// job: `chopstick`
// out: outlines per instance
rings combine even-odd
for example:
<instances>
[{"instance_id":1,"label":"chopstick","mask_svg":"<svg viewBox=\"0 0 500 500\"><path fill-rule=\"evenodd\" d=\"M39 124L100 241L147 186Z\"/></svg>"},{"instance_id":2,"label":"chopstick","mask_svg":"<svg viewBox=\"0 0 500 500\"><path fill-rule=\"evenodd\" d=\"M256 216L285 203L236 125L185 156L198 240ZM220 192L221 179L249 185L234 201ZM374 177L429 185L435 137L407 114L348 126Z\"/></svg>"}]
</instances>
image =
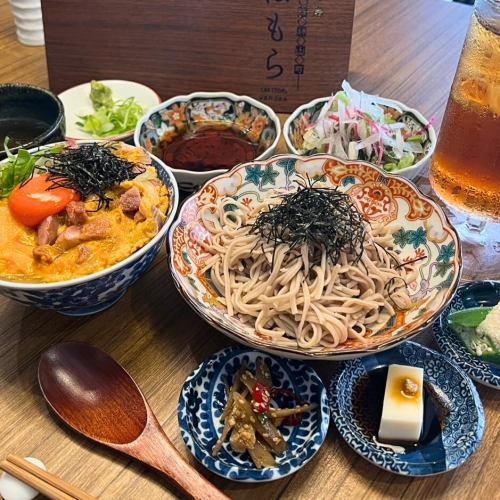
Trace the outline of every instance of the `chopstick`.
<instances>
[{"instance_id":1,"label":"chopstick","mask_svg":"<svg viewBox=\"0 0 500 500\"><path fill-rule=\"evenodd\" d=\"M6 459L0 462L0 468L9 474L27 484L46 496L54 500L95 500L95 498L51 473L47 472L24 459L13 455L8 455Z\"/></svg>"}]
</instances>

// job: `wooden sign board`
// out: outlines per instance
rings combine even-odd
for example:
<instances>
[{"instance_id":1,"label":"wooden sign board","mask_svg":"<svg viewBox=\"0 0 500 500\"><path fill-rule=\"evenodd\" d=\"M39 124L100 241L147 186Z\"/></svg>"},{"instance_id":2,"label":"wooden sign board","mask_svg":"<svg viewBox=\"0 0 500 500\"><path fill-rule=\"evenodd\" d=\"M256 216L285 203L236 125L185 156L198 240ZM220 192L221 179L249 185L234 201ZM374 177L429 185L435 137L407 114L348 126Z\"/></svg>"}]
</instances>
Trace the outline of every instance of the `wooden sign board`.
<instances>
[{"instance_id":1,"label":"wooden sign board","mask_svg":"<svg viewBox=\"0 0 500 500\"><path fill-rule=\"evenodd\" d=\"M230 91L251 96L268 104L279 112L291 112L299 105L317 97L325 96L338 89L342 79L347 76L355 0L50 0L42 0L50 88L56 92L93 79L125 79L141 82L156 90L163 99L196 91Z\"/></svg>"}]
</instances>

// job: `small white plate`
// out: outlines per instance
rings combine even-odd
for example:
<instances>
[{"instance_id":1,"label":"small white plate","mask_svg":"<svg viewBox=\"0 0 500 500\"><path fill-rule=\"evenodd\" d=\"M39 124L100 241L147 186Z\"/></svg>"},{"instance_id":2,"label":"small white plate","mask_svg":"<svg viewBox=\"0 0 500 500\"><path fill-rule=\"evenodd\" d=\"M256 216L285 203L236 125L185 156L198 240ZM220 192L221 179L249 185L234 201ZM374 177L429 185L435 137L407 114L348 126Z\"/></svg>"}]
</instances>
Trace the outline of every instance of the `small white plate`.
<instances>
[{"instance_id":1,"label":"small white plate","mask_svg":"<svg viewBox=\"0 0 500 500\"><path fill-rule=\"evenodd\" d=\"M101 140L104 138L82 131L77 124L80 115L92 114L94 111L90 97L90 81L63 91L58 96L64 105L66 120L66 139L86 139ZM111 88L112 94L114 100L126 99L130 97L135 97L137 102L147 111L161 102L160 96L152 89L142 84L130 81L120 80L98 80L102 83ZM133 136L135 127L131 130L115 136L106 137L105 140L125 140Z\"/></svg>"}]
</instances>

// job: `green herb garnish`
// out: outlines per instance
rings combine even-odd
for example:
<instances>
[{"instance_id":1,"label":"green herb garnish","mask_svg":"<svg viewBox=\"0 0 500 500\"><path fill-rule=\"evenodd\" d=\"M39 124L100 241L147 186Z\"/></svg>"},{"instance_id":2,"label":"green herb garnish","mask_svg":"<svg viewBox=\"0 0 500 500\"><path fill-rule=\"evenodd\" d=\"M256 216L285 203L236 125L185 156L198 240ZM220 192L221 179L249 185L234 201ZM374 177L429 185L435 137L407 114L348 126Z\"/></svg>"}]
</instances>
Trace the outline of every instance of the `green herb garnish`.
<instances>
[{"instance_id":1,"label":"green herb garnish","mask_svg":"<svg viewBox=\"0 0 500 500\"><path fill-rule=\"evenodd\" d=\"M5 137L4 148L8 160L0 165L0 198L7 198L16 187L32 177L37 163L40 157L44 156L48 153L54 153L62 150L63 146L56 146L49 149L45 149L32 153L29 152L25 149L19 149L16 154L12 153L8 147L9 137Z\"/></svg>"},{"instance_id":2,"label":"green herb garnish","mask_svg":"<svg viewBox=\"0 0 500 500\"><path fill-rule=\"evenodd\" d=\"M95 113L78 117L82 120L76 123L85 132L101 137L107 137L127 132L135 128L138 121L144 112L144 108L138 104L134 97L130 97L124 100L113 100L112 95L112 90L108 87L100 82L92 81L91 86L90 97Z\"/></svg>"}]
</instances>

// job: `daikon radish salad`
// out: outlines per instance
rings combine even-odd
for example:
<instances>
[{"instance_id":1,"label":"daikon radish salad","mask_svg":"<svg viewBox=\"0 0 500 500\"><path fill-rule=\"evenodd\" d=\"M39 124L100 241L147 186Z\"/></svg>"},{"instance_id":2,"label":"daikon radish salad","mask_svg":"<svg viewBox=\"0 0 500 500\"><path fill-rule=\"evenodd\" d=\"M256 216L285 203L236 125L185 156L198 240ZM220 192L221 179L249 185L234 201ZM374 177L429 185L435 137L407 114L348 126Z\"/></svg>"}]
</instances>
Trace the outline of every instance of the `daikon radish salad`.
<instances>
[{"instance_id":1,"label":"daikon radish salad","mask_svg":"<svg viewBox=\"0 0 500 500\"><path fill-rule=\"evenodd\" d=\"M317 116L312 118L305 112L303 116L304 123L303 144L299 151L302 154L325 153L332 154L342 159L367 161L382 167L389 172L399 171L413 165L425 156L430 140L428 130L431 124L423 125L413 113L403 110L397 103L353 89L348 82L344 81L341 90L327 100Z\"/></svg>"}]
</instances>

